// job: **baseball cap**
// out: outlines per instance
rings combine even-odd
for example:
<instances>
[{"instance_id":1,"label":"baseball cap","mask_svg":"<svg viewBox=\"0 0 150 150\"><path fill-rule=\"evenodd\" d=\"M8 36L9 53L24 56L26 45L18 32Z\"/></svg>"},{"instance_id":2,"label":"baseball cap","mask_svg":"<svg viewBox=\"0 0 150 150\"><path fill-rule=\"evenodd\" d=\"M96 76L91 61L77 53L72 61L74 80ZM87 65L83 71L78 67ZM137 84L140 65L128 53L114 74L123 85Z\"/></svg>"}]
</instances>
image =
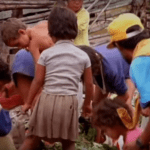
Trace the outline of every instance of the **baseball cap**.
<instances>
[{"instance_id":1,"label":"baseball cap","mask_svg":"<svg viewBox=\"0 0 150 150\"><path fill-rule=\"evenodd\" d=\"M132 13L125 13L120 15L110 23L107 29L111 37L111 40L107 47L108 48L114 48L114 44L112 43L119 41L127 39L137 35L143 31L144 27L142 24L142 23L139 17ZM130 33L126 33L127 29L135 25L139 25L141 28L140 30L134 31Z\"/></svg>"}]
</instances>

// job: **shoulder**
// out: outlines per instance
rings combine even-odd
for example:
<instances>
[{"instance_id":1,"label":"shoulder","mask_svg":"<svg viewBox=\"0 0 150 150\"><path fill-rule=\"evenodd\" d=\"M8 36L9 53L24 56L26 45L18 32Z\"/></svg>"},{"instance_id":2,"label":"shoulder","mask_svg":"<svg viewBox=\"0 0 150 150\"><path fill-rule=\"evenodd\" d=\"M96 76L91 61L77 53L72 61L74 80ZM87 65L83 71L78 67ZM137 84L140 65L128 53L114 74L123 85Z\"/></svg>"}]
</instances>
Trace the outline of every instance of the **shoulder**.
<instances>
[{"instance_id":1,"label":"shoulder","mask_svg":"<svg viewBox=\"0 0 150 150\"><path fill-rule=\"evenodd\" d=\"M48 26L48 21L46 20L42 20L44 21L41 21L36 24L32 27L32 29L39 28L43 28L44 26L44 28Z\"/></svg>"},{"instance_id":2,"label":"shoulder","mask_svg":"<svg viewBox=\"0 0 150 150\"><path fill-rule=\"evenodd\" d=\"M81 56L88 57L87 53L82 50L79 48L75 46L74 47L74 48L78 56L80 53Z\"/></svg>"},{"instance_id":3,"label":"shoulder","mask_svg":"<svg viewBox=\"0 0 150 150\"><path fill-rule=\"evenodd\" d=\"M135 58L132 62L130 68L130 74L131 78L135 81L133 82L139 82L137 83L141 82L141 80L147 79L149 78L148 74L149 74L150 58L149 56L142 56ZM141 78L142 77L144 78Z\"/></svg>"},{"instance_id":4,"label":"shoulder","mask_svg":"<svg viewBox=\"0 0 150 150\"><path fill-rule=\"evenodd\" d=\"M48 22L46 21L42 21L38 23L32 27L27 29L28 30L31 37L31 39L33 35L34 37L36 35L37 37L37 34L39 38L40 36L40 34L45 33L45 34L48 33Z\"/></svg>"},{"instance_id":5,"label":"shoulder","mask_svg":"<svg viewBox=\"0 0 150 150\"><path fill-rule=\"evenodd\" d=\"M138 67L138 69L141 65L142 68L145 67L143 68L148 67L150 66L150 56L140 56L135 58L134 58L131 64L131 67Z\"/></svg>"},{"instance_id":6,"label":"shoulder","mask_svg":"<svg viewBox=\"0 0 150 150\"><path fill-rule=\"evenodd\" d=\"M84 62L85 63L91 63L90 59L87 53L76 47L76 52L75 52L78 58Z\"/></svg>"},{"instance_id":7,"label":"shoulder","mask_svg":"<svg viewBox=\"0 0 150 150\"><path fill-rule=\"evenodd\" d=\"M79 12L78 11L77 16L80 16L89 17L89 13L85 8L81 8Z\"/></svg>"},{"instance_id":8,"label":"shoulder","mask_svg":"<svg viewBox=\"0 0 150 150\"><path fill-rule=\"evenodd\" d=\"M96 46L95 49L96 51L107 57L112 57L113 59L114 56L117 57L115 56L120 57L122 58L122 56L117 48L109 49L108 50L107 45L99 45L101 46Z\"/></svg>"}]
</instances>

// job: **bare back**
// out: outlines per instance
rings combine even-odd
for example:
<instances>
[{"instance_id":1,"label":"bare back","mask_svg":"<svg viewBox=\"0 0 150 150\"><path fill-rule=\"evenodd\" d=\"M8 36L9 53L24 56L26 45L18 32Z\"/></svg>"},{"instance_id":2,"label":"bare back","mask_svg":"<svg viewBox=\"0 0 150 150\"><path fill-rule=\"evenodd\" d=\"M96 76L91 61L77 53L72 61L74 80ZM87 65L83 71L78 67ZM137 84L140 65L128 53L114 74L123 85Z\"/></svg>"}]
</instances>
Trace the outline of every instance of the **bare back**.
<instances>
[{"instance_id":1,"label":"bare back","mask_svg":"<svg viewBox=\"0 0 150 150\"><path fill-rule=\"evenodd\" d=\"M31 45L36 45L36 48L38 48L40 52L52 46L53 46L53 44L52 40L49 35L48 32L48 23L47 21L43 21L39 23L38 24L31 28L28 28L28 29L30 33L30 37L31 39L29 47L29 49Z\"/></svg>"}]
</instances>

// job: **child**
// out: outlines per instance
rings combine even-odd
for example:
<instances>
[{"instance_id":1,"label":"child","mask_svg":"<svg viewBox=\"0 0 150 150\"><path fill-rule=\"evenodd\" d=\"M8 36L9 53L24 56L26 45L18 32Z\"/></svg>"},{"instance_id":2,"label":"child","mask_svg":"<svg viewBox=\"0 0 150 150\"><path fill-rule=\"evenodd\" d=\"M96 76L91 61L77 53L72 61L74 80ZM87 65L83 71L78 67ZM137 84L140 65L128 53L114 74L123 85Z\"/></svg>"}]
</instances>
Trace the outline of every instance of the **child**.
<instances>
[{"instance_id":1,"label":"child","mask_svg":"<svg viewBox=\"0 0 150 150\"><path fill-rule=\"evenodd\" d=\"M120 53L116 48L115 50L111 51L107 49L106 45L101 45L103 46L96 47L96 50L88 46L83 45L77 46L82 50L87 53L91 61L91 65L93 77L93 79L95 83L95 89L93 103L92 102L93 107L97 106L101 100L107 97L109 93L115 93L119 96L117 97L124 102L127 102L130 107L132 108L131 101L133 95L134 87L134 86L129 77L129 64L125 61ZM103 142L103 138L101 138L101 134L100 130L97 130L97 133L96 142L101 143Z\"/></svg>"},{"instance_id":2,"label":"child","mask_svg":"<svg viewBox=\"0 0 150 150\"><path fill-rule=\"evenodd\" d=\"M77 20L75 14L70 10L66 8L62 7L55 7L51 12L48 21L48 27L49 33L55 45L42 52L38 61L35 76L30 88L29 95L24 106L23 107L23 111L26 112L30 108L35 95L39 89L43 86L43 90L41 96L34 109L31 117L30 124L30 134L32 135L27 138L21 148L21 150L30 149L34 149L36 145L37 141L43 139L52 142L58 141L62 143L63 150L75 150L75 141L78 136L78 110L77 112L78 102L76 97L79 81L83 73L84 81L86 89L86 94L85 101L83 107L83 113L86 117L91 112L90 105L92 98L93 91L92 84L92 74L90 66L90 61L86 53L82 52L81 50L74 46L71 40L75 38L77 34Z\"/></svg>"},{"instance_id":3,"label":"child","mask_svg":"<svg viewBox=\"0 0 150 150\"><path fill-rule=\"evenodd\" d=\"M94 118L93 119L93 124L99 127L103 130L105 134L113 139L113 141L117 141L121 135L123 136L123 140L125 144L131 142L136 141L136 140L140 135L142 133L142 129L136 127L133 129L129 129L129 125L131 122L132 117L132 113L130 109L127 104L123 103L118 99L117 98L113 100L107 98L105 99L104 99L94 108L93 113ZM120 111L124 112L122 118ZM120 149L122 149L121 146Z\"/></svg>"},{"instance_id":4,"label":"child","mask_svg":"<svg viewBox=\"0 0 150 150\"><path fill-rule=\"evenodd\" d=\"M35 69L34 61L32 56L30 52L25 50L26 49L22 49L18 51L15 56L14 59L11 70L12 74L13 82L14 80L15 87L23 99L23 103L27 98L32 81L34 77ZM23 114L21 110L21 105L20 107L16 107L16 108L10 111L12 115L13 127L12 134L16 148L20 147L23 142L25 138L25 131L27 132L29 130L26 130L28 127L28 123L30 116L30 114L29 113ZM32 106L31 111L32 112L33 107L41 92L40 90L39 92L35 98ZM42 142L39 141L39 145L41 142L41 146L40 147L42 146Z\"/></svg>"},{"instance_id":5,"label":"child","mask_svg":"<svg viewBox=\"0 0 150 150\"><path fill-rule=\"evenodd\" d=\"M12 137L16 148L18 149L23 142L23 141L25 138L25 133L27 124L29 119L29 115L21 113L21 105L23 105L24 104L23 99L18 92L13 82L12 81L6 84L5 84L3 89L0 93L0 103L4 109L10 110L9 111L10 116L12 123L12 129L10 133L11 137Z\"/></svg>"},{"instance_id":6,"label":"child","mask_svg":"<svg viewBox=\"0 0 150 150\"><path fill-rule=\"evenodd\" d=\"M48 36L47 24L48 26L47 21L43 21L31 28L27 28L27 25L26 25L18 19L16 18L10 18L3 23L3 27L1 31L2 39L4 43L8 46L13 47L25 48L29 50L34 56L35 61L36 63L38 59L40 54L43 50L52 46L53 46L53 43L49 35Z\"/></svg>"},{"instance_id":7,"label":"child","mask_svg":"<svg viewBox=\"0 0 150 150\"><path fill-rule=\"evenodd\" d=\"M3 109L0 101L0 150L15 150L15 147L13 142L11 138L9 133L11 129L12 125L11 124L11 120L9 116L9 112ZM9 68L8 64L6 64L0 57L0 92L2 92L6 84L10 82L11 81L11 77Z\"/></svg>"},{"instance_id":8,"label":"child","mask_svg":"<svg viewBox=\"0 0 150 150\"><path fill-rule=\"evenodd\" d=\"M78 34L74 41L74 44L77 45L89 45L88 35L88 31L89 23L90 19L89 14L87 10L84 10L86 9L82 7L83 5L83 0L67 0L67 4L68 8L69 8L76 13L78 25Z\"/></svg>"}]
</instances>

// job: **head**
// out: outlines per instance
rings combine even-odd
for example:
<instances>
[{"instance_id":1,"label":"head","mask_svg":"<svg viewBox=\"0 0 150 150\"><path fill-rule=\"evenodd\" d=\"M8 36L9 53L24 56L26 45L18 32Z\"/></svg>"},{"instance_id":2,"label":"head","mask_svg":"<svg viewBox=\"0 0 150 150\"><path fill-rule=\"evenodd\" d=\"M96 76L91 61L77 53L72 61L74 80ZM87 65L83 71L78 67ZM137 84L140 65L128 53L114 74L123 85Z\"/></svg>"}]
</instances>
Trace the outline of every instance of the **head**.
<instances>
[{"instance_id":1,"label":"head","mask_svg":"<svg viewBox=\"0 0 150 150\"><path fill-rule=\"evenodd\" d=\"M5 84L9 83L11 80L11 76L9 68L9 65L6 63L0 58L0 92L1 90Z\"/></svg>"},{"instance_id":2,"label":"head","mask_svg":"<svg viewBox=\"0 0 150 150\"><path fill-rule=\"evenodd\" d=\"M131 13L126 13L121 15L115 19L114 20L108 27L108 32L109 32L111 37L111 41L108 46L108 48L112 48L117 47L120 51L125 59L130 63L131 63L132 59L132 55L134 50L138 43L144 39L150 38L149 37L149 35L144 28L140 19L140 18L135 15Z\"/></svg>"},{"instance_id":3,"label":"head","mask_svg":"<svg viewBox=\"0 0 150 150\"><path fill-rule=\"evenodd\" d=\"M8 46L13 47L25 48L28 47L29 43L29 37L26 30L27 28L27 26L20 20L16 18L11 18L3 22L1 33L3 42Z\"/></svg>"},{"instance_id":4,"label":"head","mask_svg":"<svg viewBox=\"0 0 150 150\"><path fill-rule=\"evenodd\" d=\"M83 4L83 0L67 0L67 4L68 8L69 8L76 13L81 9Z\"/></svg>"},{"instance_id":5,"label":"head","mask_svg":"<svg viewBox=\"0 0 150 150\"><path fill-rule=\"evenodd\" d=\"M71 40L76 38L78 31L77 23L77 19L74 12L67 8L63 7L54 7L49 16L48 21L48 28L49 34L51 37L54 43L56 43L56 41L61 40Z\"/></svg>"},{"instance_id":6,"label":"head","mask_svg":"<svg viewBox=\"0 0 150 150\"><path fill-rule=\"evenodd\" d=\"M112 100L107 98L105 99L104 99L94 108L93 113L93 122L95 126L100 127L103 131L104 129L105 134L114 139L118 139L119 136L125 134L128 130L123 123L120 118L117 112L117 109L120 108L125 108L131 117L131 113L132 114L127 104L123 103L121 100L117 99Z\"/></svg>"},{"instance_id":7,"label":"head","mask_svg":"<svg viewBox=\"0 0 150 150\"><path fill-rule=\"evenodd\" d=\"M93 76L101 74L100 73L100 59L99 55L92 47L84 45L79 45L81 46L76 46L85 52L85 54L86 52L89 57L91 62L91 64L92 72Z\"/></svg>"}]
</instances>

